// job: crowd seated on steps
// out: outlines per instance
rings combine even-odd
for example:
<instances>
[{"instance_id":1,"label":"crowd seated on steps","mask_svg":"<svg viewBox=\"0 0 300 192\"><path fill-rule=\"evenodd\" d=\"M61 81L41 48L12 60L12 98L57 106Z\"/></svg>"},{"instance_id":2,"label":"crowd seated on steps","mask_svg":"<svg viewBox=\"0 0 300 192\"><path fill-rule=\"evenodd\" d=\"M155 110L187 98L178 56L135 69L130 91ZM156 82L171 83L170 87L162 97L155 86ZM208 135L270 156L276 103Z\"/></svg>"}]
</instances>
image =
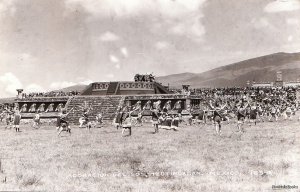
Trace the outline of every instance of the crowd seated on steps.
<instances>
[{"instance_id":1,"label":"crowd seated on steps","mask_svg":"<svg viewBox=\"0 0 300 192\"><path fill-rule=\"evenodd\" d=\"M36 92L26 93L22 93L19 98L22 99L27 99L41 97L62 97L71 96L75 96L80 94L80 92L76 91L71 91L67 92L61 91L52 91L50 92Z\"/></svg>"}]
</instances>

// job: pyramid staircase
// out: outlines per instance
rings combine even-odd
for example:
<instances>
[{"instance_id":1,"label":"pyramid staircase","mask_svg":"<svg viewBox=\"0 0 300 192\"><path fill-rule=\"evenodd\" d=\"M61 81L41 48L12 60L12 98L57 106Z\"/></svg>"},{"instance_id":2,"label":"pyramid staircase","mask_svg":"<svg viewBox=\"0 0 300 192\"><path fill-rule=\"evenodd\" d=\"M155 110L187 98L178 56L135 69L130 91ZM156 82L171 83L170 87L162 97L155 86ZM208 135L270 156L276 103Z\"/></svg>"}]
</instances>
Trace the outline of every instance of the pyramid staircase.
<instances>
[{"instance_id":1,"label":"pyramid staircase","mask_svg":"<svg viewBox=\"0 0 300 192\"><path fill-rule=\"evenodd\" d=\"M119 84L119 82L110 82L106 95L115 95L117 91Z\"/></svg>"},{"instance_id":2,"label":"pyramid staircase","mask_svg":"<svg viewBox=\"0 0 300 192\"><path fill-rule=\"evenodd\" d=\"M83 109L86 105L87 107L91 106L92 107L89 113L89 120L91 121L95 121L96 119L96 115L100 113L101 111L104 120L112 120L115 118L117 110L121 107L118 105L123 105L124 101L124 97L122 96L77 96L73 98L72 98L66 107L68 111L73 108L68 117L70 123L75 124L79 124L78 119L79 121L79 119L83 113Z\"/></svg>"}]
</instances>

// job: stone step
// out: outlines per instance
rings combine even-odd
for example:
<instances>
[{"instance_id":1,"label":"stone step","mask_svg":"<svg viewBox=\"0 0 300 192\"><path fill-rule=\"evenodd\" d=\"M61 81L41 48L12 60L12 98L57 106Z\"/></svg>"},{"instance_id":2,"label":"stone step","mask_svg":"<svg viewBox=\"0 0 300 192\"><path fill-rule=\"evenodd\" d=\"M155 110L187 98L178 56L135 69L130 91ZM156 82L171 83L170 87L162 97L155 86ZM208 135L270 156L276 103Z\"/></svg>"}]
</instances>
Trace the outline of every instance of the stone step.
<instances>
[{"instance_id":1,"label":"stone step","mask_svg":"<svg viewBox=\"0 0 300 192\"><path fill-rule=\"evenodd\" d=\"M94 96L96 97L76 97L71 100L68 104L67 108L69 109L74 108L74 110L68 116L70 123L73 123L78 124L78 121L81 116L83 112L82 109L77 108L75 107L79 106L83 107L86 101L87 105L93 107L90 111L89 119L91 120L95 120L97 113L98 115L101 111L102 113L104 121L105 120L111 120L115 117L117 109L122 99L122 96L117 96L112 98L110 97L100 97Z\"/></svg>"}]
</instances>

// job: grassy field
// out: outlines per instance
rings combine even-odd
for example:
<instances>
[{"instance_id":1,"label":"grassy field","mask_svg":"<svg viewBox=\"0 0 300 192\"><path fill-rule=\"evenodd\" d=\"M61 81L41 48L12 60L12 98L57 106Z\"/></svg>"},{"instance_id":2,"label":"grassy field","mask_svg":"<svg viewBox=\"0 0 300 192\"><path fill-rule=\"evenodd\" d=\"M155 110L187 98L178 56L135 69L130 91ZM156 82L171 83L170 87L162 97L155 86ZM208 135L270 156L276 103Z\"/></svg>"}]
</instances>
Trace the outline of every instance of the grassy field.
<instances>
[{"instance_id":1,"label":"grassy field","mask_svg":"<svg viewBox=\"0 0 300 192\"><path fill-rule=\"evenodd\" d=\"M93 129L89 132L85 129L73 128L71 136L64 132L58 138L54 126L43 125L39 130L34 129L27 125L20 126L22 132L16 133L12 130L5 130L3 125L0 130L1 141L0 158L1 162L0 175L0 190L35 191L151 191L210 191L214 192L225 191L272 191L272 185L296 185L300 188L300 136L300 121L283 121L276 123L267 122L253 127L246 126L246 132L242 134L238 133L234 124L224 125L223 134L220 138L214 134L212 125L200 126L181 126L178 131L162 130L157 134L152 133L154 129L149 125L133 128L133 135L129 137L121 137L121 131L109 126L103 128Z\"/></svg>"}]
</instances>

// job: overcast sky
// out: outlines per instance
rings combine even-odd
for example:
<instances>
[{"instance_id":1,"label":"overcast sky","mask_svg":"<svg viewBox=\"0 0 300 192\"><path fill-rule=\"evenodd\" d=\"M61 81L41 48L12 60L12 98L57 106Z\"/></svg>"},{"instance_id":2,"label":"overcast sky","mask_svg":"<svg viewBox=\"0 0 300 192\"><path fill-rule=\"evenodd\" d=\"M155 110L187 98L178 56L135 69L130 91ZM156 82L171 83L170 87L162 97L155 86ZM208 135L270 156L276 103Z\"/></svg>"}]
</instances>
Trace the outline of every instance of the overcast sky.
<instances>
[{"instance_id":1,"label":"overcast sky","mask_svg":"<svg viewBox=\"0 0 300 192\"><path fill-rule=\"evenodd\" d=\"M79 83L87 83L97 81L132 80L135 73L153 73L157 75L163 75L186 72L202 72L220 66L250 58L278 52L300 52L300 0L135 0L0 0L0 97L14 96L17 88L24 88L26 92L35 91L45 91L68 86Z\"/></svg>"}]
</instances>

